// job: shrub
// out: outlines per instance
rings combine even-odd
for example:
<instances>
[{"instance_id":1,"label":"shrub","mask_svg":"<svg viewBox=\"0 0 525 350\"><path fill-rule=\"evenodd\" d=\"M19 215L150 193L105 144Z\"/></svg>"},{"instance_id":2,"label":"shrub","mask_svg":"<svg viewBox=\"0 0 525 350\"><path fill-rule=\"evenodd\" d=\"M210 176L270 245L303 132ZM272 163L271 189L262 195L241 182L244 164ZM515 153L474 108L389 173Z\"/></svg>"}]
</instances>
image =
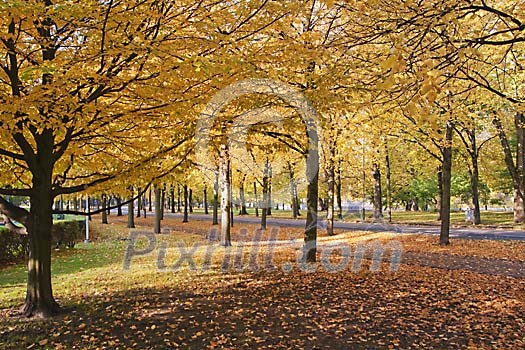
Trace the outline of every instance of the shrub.
<instances>
[{"instance_id":1,"label":"shrub","mask_svg":"<svg viewBox=\"0 0 525 350\"><path fill-rule=\"evenodd\" d=\"M84 223L81 221L62 221L54 223L52 233L52 243L56 248L65 247L69 248L73 248L77 242L82 241L84 236L85 230Z\"/></svg>"},{"instance_id":2,"label":"shrub","mask_svg":"<svg viewBox=\"0 0 525 350\"><path fill-rule=\"evenodd\" d=\"M29 244L28 236L15 233L7 229L2 227L0 230L0 264L5 264L14 262L19 260L25 257L27 257Z\"/></svg>"},{"instance_id":3,"label":"shrub","mask_svg":"<svg viewBox=\"0 0 525 350\"><path fill-rule=\"evenodd\" d=\"M27 235L20 235L0 226L0 265L4 265L8 263L12 263L27 258L29 249L29 239ZM76 243L83 240L85 229L83 221L62 221L54 223L52 231L52 246L55 248L73 248Z\"/></svg>"}]
</instances>

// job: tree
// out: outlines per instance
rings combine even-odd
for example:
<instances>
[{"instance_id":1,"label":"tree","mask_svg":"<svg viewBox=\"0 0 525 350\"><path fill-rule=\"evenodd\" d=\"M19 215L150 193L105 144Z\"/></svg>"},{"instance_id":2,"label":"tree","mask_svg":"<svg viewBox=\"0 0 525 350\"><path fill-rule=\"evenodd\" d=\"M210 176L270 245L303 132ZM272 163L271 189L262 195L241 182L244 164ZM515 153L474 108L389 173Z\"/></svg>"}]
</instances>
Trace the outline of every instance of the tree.
<instances>
[{"instance_id":1,"label":"tree","mask_svg":"<svg viewBox=\"0 0 525 350\"><path fill-rule=\"evenodd\" d=\"M145 166L152 167L148 177L162 176L168 167L175 166L186 153L180 152L174 156L174 163L151 165L161 156L180 147L192 134L190 117L172 111L190 111L193 97L200 96L207 86L195 84L203 81L203 76L195 72L195 61L190 53L202 57L218 46L210 40L205 23L211 23L210 12L216 14L230 11L212 3L184 1L175 6L169 1L101 1L89 0L56 6L49 0L6 3L1 4L1 93L2 105L0 139L0 155L6 164L14 164L15 172L4 167L3 183L14 183L14 188L1 188L0 194L29 196L30 211L12 205L2 198L2 213L22 223L27 227L30 239L30 253L28 263L28 287L24 313L28 316L50 316L60 310L53 296L51 284L51 245L52 207L55 196L71 194L143 171ZM194 39L188 41L185 33L190 33ZM183 90L186 98L178 99ZM178 133L167 132L176 128ZM172 105L178 100L177 109Z\"/></svg>"}]
</instances>

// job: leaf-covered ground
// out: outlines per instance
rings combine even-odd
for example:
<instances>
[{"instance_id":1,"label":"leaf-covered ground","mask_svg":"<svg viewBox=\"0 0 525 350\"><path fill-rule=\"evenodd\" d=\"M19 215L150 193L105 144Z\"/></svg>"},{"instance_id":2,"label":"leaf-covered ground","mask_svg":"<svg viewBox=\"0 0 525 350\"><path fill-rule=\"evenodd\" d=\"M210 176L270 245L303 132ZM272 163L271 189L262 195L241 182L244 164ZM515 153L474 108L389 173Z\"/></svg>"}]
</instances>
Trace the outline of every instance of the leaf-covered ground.
<instances>
[{"instance_id":1,"label":"leaf-covered ground","mask_svg":"<svg viewBox=\"0 0 525 350\"><path fill-rule=\"evenodd\" d=\"M523 349L525 324L525 279L522 274L525 257L525 243L454 240L450 247L442 248L435 244L435 237L369 233L363 232L340 233L334 237L321 237L321 245L341 241L354 250L363 240L396 241L404 248L399 270L391 272L389 263L383 262L379 271L370 272L371 254L367 254L359 272L352 271L352 264L337 273L328 273L320 263L316 272L301 271L297 262L298 248L294 238L301 238L301 230L285 229L264 234L261 239L278 239L279 245L258 247L256 261L249 258L256 227L244 226L246 233L235 230L234 239L247 241L244 246L235 243L230 253L236 255L243 247L242 259L226 259L223 247L215 250L208 270L202 271L209 243L201 232L209 229L201 222L182 225L174 220L163 222L170 233L156 236L158 245L167 245L165 265L171 266L178 260L180 249L176 244L182 240L188 252L192 244L199 242L194 259L197 271L190 270L186 260L179 270L157 271L158 249L149 255L134 258L129 271L122 271L122 261L127 243L128 230L123 227L123 219L110 218L114 223L108 226L94 225L99 239L89 245L81 244L72 251L55 253L55 294L67 312L50 320L26 320L15 317L17 305L23 303L24 277L23 267L10 267L0 272L0 348L108 349L147 348L225 349L282 348L329 349L412 348L490 348ZM273 250L273 270L264 269L269 248ZM335 265L348 257L334 250L330 260ZM137 230L150 230L150 219L140 219ZM225 261L230 261L230 269L224 272ZM259 272L253 269L256 262Z\"/></svg>"}]
</instances>

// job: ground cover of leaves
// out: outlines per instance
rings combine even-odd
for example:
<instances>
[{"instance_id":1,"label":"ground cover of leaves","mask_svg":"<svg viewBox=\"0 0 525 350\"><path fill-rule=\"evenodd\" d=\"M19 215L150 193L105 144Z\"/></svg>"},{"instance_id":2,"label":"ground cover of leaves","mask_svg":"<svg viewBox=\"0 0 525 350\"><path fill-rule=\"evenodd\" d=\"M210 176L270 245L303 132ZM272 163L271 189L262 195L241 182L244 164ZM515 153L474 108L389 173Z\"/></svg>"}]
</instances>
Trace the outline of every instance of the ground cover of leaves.
<instances>
[{"instance_id":1,"label":"ground cover of leaves","mask_svg":"<svg viewBox=\"0 0 525 350\"><path fill-rule=\"evenodd\" d=\"M0 348L99 349L157 349L168 348L205 349L302 348L306 349L479 348L521 349L525 347L525 279L511 269L521 269L521 265L506 265L504 270L496 267L505 263L518 264L524 261L524 243L453 240L451 247L439 248L433 236L382 234L362 232L340 233L333 238L320 233L320 245L333 242L344 242L353 249L364 240L401 244L403 252L399 271L390 271L390 265L386 260L377 272L370 271L370 255L366 258L359 271L353 271L350 264L340 272L330 273L319 263L315 272L301 271L297 260L301 229L286 228L265 232L262 239L275 239L284 244L258 247L256 260L250 261L250 243L256 233L255 226L243 225L245 231L234 228L234 245L229 252L216 247L207 269L203 269L210 244L204 233L209 229L202 221L181 225L180 220L168 219L163 222L167 233L156 236L157 247L166 246L164 264L170 268L179 258L182 249L176 243L184 241L186 253L194 248L194 262L197 270L190 270L186 261L176 270L158 271L159 249L148 255L133 258L129 271L122 270L122 258L129 242L123 219L110 216L111 225L93 224L95 241L89 245L80 245L72 251L55 253L55 265L59 272L54 277L55 295L66 312L49 320L28 320L17 318L15 306L23 302L24 282L14 266L0 271ZM137 220L137 231L152 231L150 218ZM273 251L273 271L265 268L269 248ZM345 259L335 250L330 259L335 265ZM478 269L482 261L486 269L496 266L492 272ZM59 266L68 264L76 266L67 270ZM240 252L242 259L229 256L228 252L234 255ZM139 247L145 247L143 240L138 242ZM230 269L223 269L228 261ZM196 241L200 246L191 248Z\"/></svg>"}]
</instances>

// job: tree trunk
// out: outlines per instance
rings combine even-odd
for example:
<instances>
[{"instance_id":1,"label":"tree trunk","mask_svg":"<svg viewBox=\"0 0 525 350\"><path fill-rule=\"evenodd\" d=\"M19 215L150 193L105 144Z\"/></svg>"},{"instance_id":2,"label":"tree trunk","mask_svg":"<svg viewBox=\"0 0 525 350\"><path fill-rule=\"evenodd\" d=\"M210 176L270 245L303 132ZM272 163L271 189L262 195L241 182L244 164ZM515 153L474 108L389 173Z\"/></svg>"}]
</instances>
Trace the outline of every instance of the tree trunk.
<instances>
[{"instance_id":1,"label":"tree trunk","mask_svg":"<svg viewBox=\"0 0 525 350\"><path fill-rule=\"evenodd\" d=\"M137 212L136 217L139 218L141 217L142 204L141 197L140 195L137 199ZM141 189L139 187L138 189L138 193L140 193Z\"/></svg>"},{"instance_id":2,"label":"tree trunk","mask_svg":"<svg viewBox=\"0 0 525 350\"><path fill-rule=\"evenodd\" d=\"M476 225L481 223L479 196L479 170L478 159L480 150L477 145L476 129L464 127L460 130L457 130L458 134L466 149L470 159L470 165L468 166L468 170L470 181L470 188L472 196L473 218L472 222ZM468 136L464 138L464 132Z\"/></svg>"},{"instance_id":3,"label":"tree trunk","mask_svg":"<svg viewBox=\"0 0 525 350\"><path fill-rule=\"evenodd\" d=\"M102 196L102 206L104 210L102 211L101 216L102 220L102 224L108 224L107 209L108 206L107 201L107 197L104 193Z\"/></svg>"},{"instance_id":4,"label":"tree trunk","mask_svg":"<svg viewBox=\"0 0 525 350\"><path fill-rule=\"evenodd\" d=\"M120 197L121 196L117 197L116 196L117 208L117 216L123 216L122 209L122 201Z\"/></svg>"},{"instance_id":5,"label":"tree trunk","mask_svg":"<svg viewBox=\"0 0 525 350\"><path fill-rule=\"evenodd\" d=\"M476 225L482 224L481 223L480 205L479 200L479 176L478 171L480 170L475 170L470 174L471 180L472 201L473 207L473 223Z\"/></svg>"},{"instance_id":6,"label":"tree trunk","mask_svg":"<svg viewBox=\"0 0 525 350\"><path fill-rule=\"evenodd\" d=\"M51 192L51 172L40 179L37 177L33 179L33 186L34 194L30 199L30 221L28 229L29 241L28 275L26 301L23 312L26 317L40 317L44 318L57 314L60 309L53 296L51 280L51 232L53 223L52 212L53 198Z\"/></svg>"},{"instance_id":7,"label":"tree trunk","mask_svg":"<svg viewBox=\"0 0 525 350\"><path fill-rule=\"evenodd\" d=\"M127 227L130 228L135 228L134 217L134 202L135 201L131 200L130 201L128 204L128 211L127 215L128 221ZM131 195L130 193L130 198L133 198L133 189L130 189Z\"/></svg>"},{"instance_id":8,"label":"tree trunk","mask_svg":"<svg viewBox=\"0 0 525 350\"><path fill-rule=\"evenodd\" d=\"M374 208L374 212L373 216L375 220L380 220L383 218L382 205L382 199L381 178L381 174L379 166L377 163L373 163L373 169L372 174L374 181L373 204Z\"/></svg>"},{"instance_id":9,"label":"tree trunk","mask_svg":"<svg viewBox=\"0 0 525 350\"><path fill-rule=\"evenodd\" d=\"M317 219L318 213L317 209L318 201L318 163L319 161L317 153L312 158L307 161L315 164L307 164L307 177L308 181L307 188L307 204L306 202L307 209L304 239L306 252L303 251L303 259L307 262L315 262L317 249L316 250L317 230Z\"/></svg>"},{"instance_id":10,"label":"tree trunk","mask_svg":"<svg viewBox=\"0 0 525 350\"><path fill-rule=\"evenodd\" d=\"M437 170L437 183L438 187L437 194L438 196L436 204L437 206L437 215L438 215L437 219L439 222L442 218L442 213L441 209L443 204L443 175L442 166L439 166Z\"/></svg>"},{"instance_id":11,"label":"tree trunk","mask_svg":"<svg viewBox=\"0 0 525 350\"><path fill-rule=\"evenodd\" d=\"M179 183L177 186L177 212L181 213L181 191Z\"/></svg>"},{"instance_id":12,"label":"tree trunk","mask_svg":"<svg viewBox=\"0 0 525 350\"><path fill-rule=\"evenodd\" d=\"M207 216L209 213L208 205L207 192L207 188L205 185L203 192L203 198L204 212Z\"/></svg>"},{"instance_id":13,"label":"tree trunk","mask_svg":"<svg viewBox=\"0 0 525 350\"><path fill-rule=\"evenodd\" d=\"M219 173L217 170L215 173L214 189L213 196L213 212L212 225L218 225L218 217L219 197Z\"/></svg>"},{"instance_id":14,"label":"tree trunk","mask_svg":"<svg viewBox=\"0 0 525 350\"><path fill-rule=\"evenodd\" d=\"M254 188L255 206L255 213L256 217L259 217L259 202L257 190L257 184L255 180L254 182Z\"/></svg>"},{"instance_id":15,"label":"tree trunk","mask_svg":"<svg viewBox=\"0 0 525 350\"><path fill-rule=\"evenodd\" d=\"M268 170L267 189L267 196L266 209L266 213L267 217L272 215L271 209L272 211L272 176L273 176L271 164L268 163Z\"/></svg>"},{"instance_id":16,"label":"tree trunk","mask_svg":"<svg viewBox=\"0 0 525 350\"><path fill-rule=\"evenodd\" d=\"M341 168L341 161L339 161L336 170L336 182L335 186L336 192L336 197L338 212L338 219L341 220L343 219L342 197L342 189ZM296 189L296 193L297 195L297 191Z\"/></svg>"},{"instance_id":17,"label":"tree trunk","mask_svg":"<svg viewBox=\"0 0 525 350\"><path fill-rule=\"evenodd\" d=\"M392 222L392 199L391 178L391 167L389 154L388 147L386 147L386 155L385 159L386 165L386 181L387 197L388 219L389 222Z\"/></svg>"},{"instance_id":18,"label":"tree trunk","mask_svg":"<svg viewBox=\"0 0 525 350\"><path fill-rule=\"evenodd\" d=\"M480 204L479 199L479 170L478 159L476 153L471 155L472 168L469 172L470 178L472 196L473 212L473 224L477 225L481 224ZM474 142L474 148L476 148L476 144Z\"/></svg>"},{"instance_id":19,"label":"tree trunk","mask_svg":"<svg viewBox=\"0 0 525 350\"><path fill-rule=\"evenodd\" d=\"M152 190L150 186L148 193L148 211L151 212L153 211L152 204Z\"/></svg>"},{"instance_id":20,"label":"tree trunk","mask_svg":"<svg viewBox=\"0 0 525 350\"><path fill-rule=\"evenodd\" d=\"M161 220L165 219L164 218L165 203L166 203L165 199L165 195L166 191L164 185L163 188L161 190L161 201L160 210Z\"/></svg>"},{"instance_id":21,"label":"tree trunk","mask_svg":"<svg viewBox=\"0 0 525 350\"><path fill-rule=\"evenodd\" d=\"M155 200L154 211L154 233L159 234L161 231L161 190L157 184L154 188L154 196Z\"/></svg>"},{"instance_id":22,"label":"tree trunk","mask_svg":"<svg viewBox=\"0 0 525 350\"><path fill-rule=\"evenodd\" d=\"M514 190L514 222L519 223L525 222L525 150L525 114L521 113L516 113L514 119L517 136L516 153L516 173L518 186L517 187L518 191Z\"/></svg>"},{"instance_id":23,"label":"tree trunk","mask_svg":"<svg viewBox=\"0 0 525 350\"><path fill-rule=\"evenodd\" d=\"M239 191L240 201L240 210L239 215L247 215L248 213L246 208L245 193L244 183L245 183L246 174L243 174L243 175L240 181Z\"/></svg>"},{"instance_id":24,"label":"tree trunk","mask_svg":"<svg viewBox=\"0 0 525 350\"><path fill-rule=\"evenodd\" d=\"M411 199L411 207L410 205L411 211L418 211L420 210L419 205L419 198L415 197Z\"/></svg>"},{"instance_id":25,"label":"tree trunk","mask_svg":"<svg viewBox=\"0 0 525 350\"><path fill-rule=\"evenodd\" d=\"M142 201L143 217L146 218L147 216L146 196L145 192L142 196Z\"/></svg>"},{"instance_id":26,"label":"tree trunk","mask_svg":"<svg viewBox=\"0 0 525 350\"><path fill-rule=\"evenodd\" d=\"M183 187L183 207L184 211L183 218L183 222L188 222L189 216L188 214L189 208L188 188L187 184L184 184Z\"/></svg>"},{"instance_id":27,"label":"tree trunk","mask_svg":"<svg viewBox=\"0 0 525 350\"><path fill-rule=\"evenodd\" d=\"M266 160L263 177L263 185L262 190L263 194L262 205L261 226L261 230L266 230L267 226L267 219L269 203L268 186L269 188L269 169L268 160Z\"/></svg>"},{"instance_id":28,"label":"tree trunk","mask_svg":"<svg viewBox=\"0 0 525 350\"><path fill-rule=\"evenodd\" d=\"M233 195L233 188L232 190L233 184L233 173L231 167L231 163L230 161L229 168L230 171L229 176L229 181L230 181L229 185L230 191L229 190L230 197L229 201L230 209L230 227L233 228L234 226L234 214Z\"/></svg>"},{"instance_id":29,"label":"tree trunk","mask_svg":"<svg viewBox=\"0 0 525 350\"><path fill-rule=\"evenodd\" d=\"M107 196L106 208L107 208L106 212L108 216L111 214L111 210L110 210L112 199L112 197L111 196ZM69 211L69 200L67 205L68 209Z\"/></svg>"},{"instance_id":30,"label":"tree trunk","mask_svg":"<svg viewBox=\"0 0 525 350\"><path fill-rule=\"evenodd\" d=\"M224 246L231 246L231 228L230 224L231 216L231 191L229 150L226 145L222 145L220 153L220 177L221 199L221 244Z\"/></svg>"},{"instance_id":31,"label":"tree trunk","mask_svg":"<svg viewBox=\"0 0 525 350\"><path fill-rule=\"evenodd\" d=\"M516 165L514 162L510 145L506 134L503 128L500 119L496 113L493 117L493 124L496 128L503 149L505 162L508 171L512 179L514 194L514 223L525 223L525 202L524 198L525 182L525 159L524 140L525 131L524 126L525 118L522 113L516 113L515 116L514 121L517 139L516 152Z\"/></svg>"},{"instance_id":32,"label":"tree trunk","mask_svg":"<svg viewBox=\"0 0 525 350\"><path fill-rule=\"evenodd\" d=\"M191 188L189 188L189 203L188 201L189 211L191 213L193 213L193 192Z\"/></svg>"},{"instance_id":33,"label":"tree trunk","mask_svg":"<svg viewBox=\"0 0 525 350\"><path fill-rule=\"evenodd\" d=\"M327 197L328 195L326 206L327 204L327 234L330 236L334 235L334 227L333 229L334 221L334 207L335 201L334 197L335 185L335 171L334 166L335 148L334 150L335 145L329 145L327 165L326 175L327 177Z\"/></svg>"},{"instance_id":34,"label":"tree trunk","mask_svg":"<svg viewBox=\"0 0 525 350\"><path fill-rule=\"evenodd\" d=\"M170 205L171 213L175 213L175 198L174 189L173 185L170 185Z\"/></svg>"},{"instance_id":35,"label":"tree trunk","mask_svg":"<svg viewBox=\"0 0 525 350\"><path fill-rule=\"evenodd\" d=\"M443 154L442 177L442 196L441 219L440 241L440 245L446 245L450 244L449 238L450 228L450 208L451 186L452 160L452 141L453 131L452 122L448 121L446 125L445 145L442 150Z\"/></svg>"},{"instance_id":36,"label":"tree trunk","mask_svg":"<svg viewBox=\"0 0 525 350\"><path fill-rule=\"evenodd\" d=\"M295 178L294 169L291 163L288 163L289 176L290 186L290 193L291 203L292 215L294 219L298 219L298 204L296 200L297 196L296 191Z\"/></svg>"}]
</instances>

